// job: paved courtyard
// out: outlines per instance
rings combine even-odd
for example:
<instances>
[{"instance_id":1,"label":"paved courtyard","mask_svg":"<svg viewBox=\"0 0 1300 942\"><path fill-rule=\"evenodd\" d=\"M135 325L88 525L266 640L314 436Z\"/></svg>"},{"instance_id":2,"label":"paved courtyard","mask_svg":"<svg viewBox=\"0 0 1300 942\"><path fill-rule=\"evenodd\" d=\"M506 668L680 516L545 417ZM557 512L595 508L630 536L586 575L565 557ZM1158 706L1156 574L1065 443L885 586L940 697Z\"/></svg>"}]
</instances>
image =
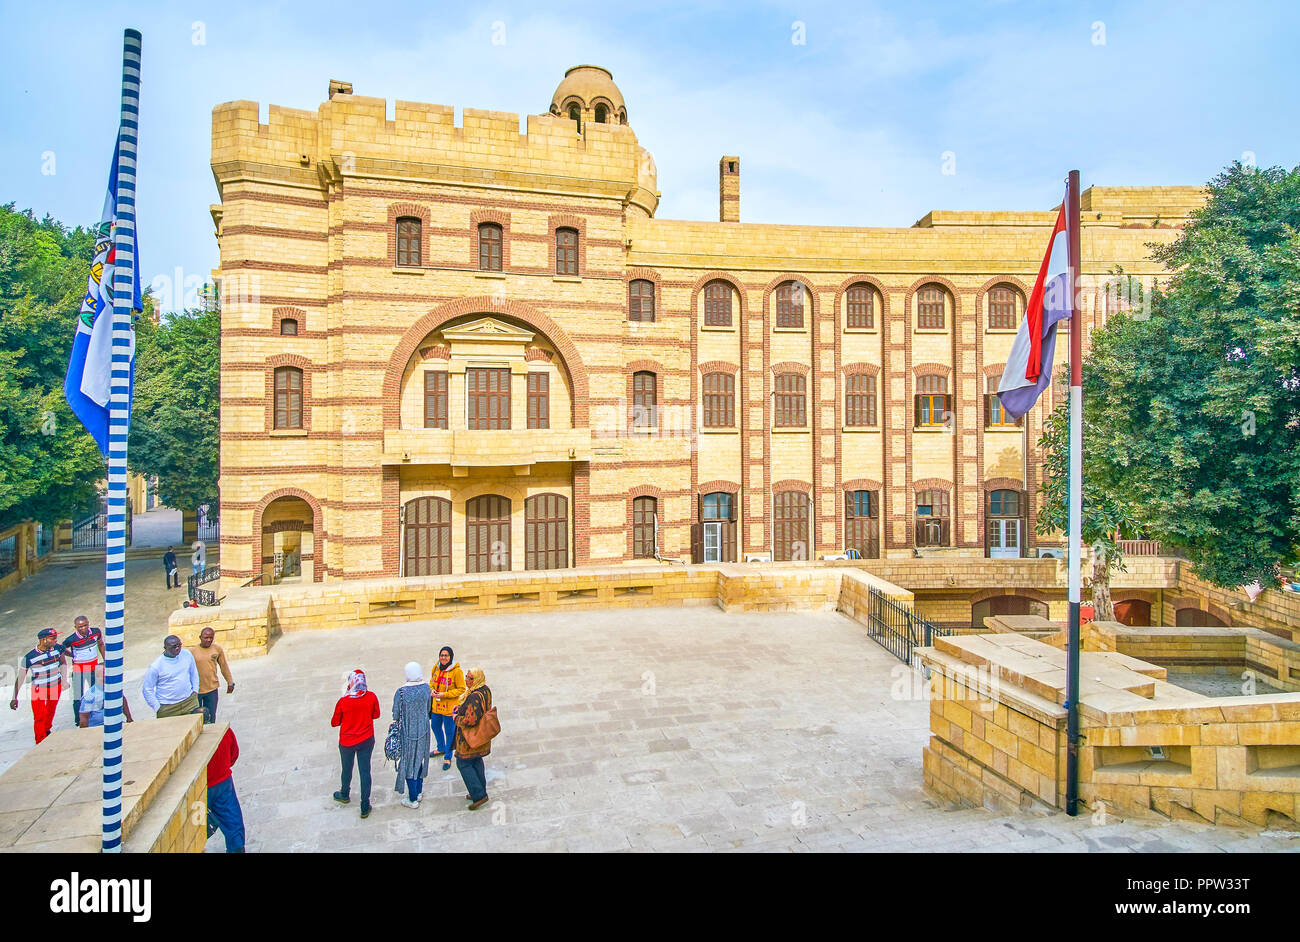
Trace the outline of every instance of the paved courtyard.
<instances>
[{"instance_id":1,"label":"paved courtyard","mask_svg":"<svg viewBox=\"0 0 1300 942\"><path fill-rule=\"evenodd\" d=\"M712 607L485 617L295 633L280 638L266 657L234 662L237 692L221 699L220 715L236 730L242 748L234 779L247 818L249 851L662 850L1119 851L1148 850L1300 851L1300 835L1211 828L1190 824L1002 814L979 809L952 810L921 789L921 749L927 738L924 687L849 620L836 614L727 615ZM478 812L466 812L460 776L433 763L420 809L401 808L392 767L376 755L373 816L361 822L357 803L340 807L329 798L338 783L337 733L327 725L346 670L365 668L385 710L376 730L382 738L405 661L416 659L426 671L441 644L452 644L462 665L484 667L504 728L487 763L491 802ZM11 665L41 624L67 625L81 609L96 617L101 568L55 566L0 598L0 642ZM167 614L182 594L164 591L157 560L128 562L127 693L140 712L139 678L159 647ZM0 771L32 746L30 710L24 696L18 712L0 711ZM63 707L55 728L71 725L71 710ZM225 849L218 834L208 850Z\"/></svg>"}]
</instances>

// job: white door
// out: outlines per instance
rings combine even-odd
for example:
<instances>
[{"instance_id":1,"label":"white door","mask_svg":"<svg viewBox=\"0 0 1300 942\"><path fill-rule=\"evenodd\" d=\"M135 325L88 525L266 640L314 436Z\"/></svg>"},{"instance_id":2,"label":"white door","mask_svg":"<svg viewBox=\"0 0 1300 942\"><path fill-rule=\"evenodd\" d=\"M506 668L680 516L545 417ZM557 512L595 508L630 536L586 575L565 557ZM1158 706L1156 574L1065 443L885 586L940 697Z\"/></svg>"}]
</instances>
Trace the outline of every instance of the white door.
<instances>
[{"instance_id":1,"label":"white door","mask_svg":"<svg viewBox=\"0 0 1300 942\"><path fill-rule=\"evenodd\" d=\"M704 527L704 562L720 562L721 527L721 522L705 522Z\"/></svg>"},{"instance_id":2,"label":"white door","mask_svg":"<svg viewBox=\"0 0 1300 942\"><path fill-rule=\"evenodd\" d=\"M1020 558L1020 531L1021 521L1017 519L992 519L988 522L991 528L990 535L990 558Z\"/></svg>"}]
</instances>

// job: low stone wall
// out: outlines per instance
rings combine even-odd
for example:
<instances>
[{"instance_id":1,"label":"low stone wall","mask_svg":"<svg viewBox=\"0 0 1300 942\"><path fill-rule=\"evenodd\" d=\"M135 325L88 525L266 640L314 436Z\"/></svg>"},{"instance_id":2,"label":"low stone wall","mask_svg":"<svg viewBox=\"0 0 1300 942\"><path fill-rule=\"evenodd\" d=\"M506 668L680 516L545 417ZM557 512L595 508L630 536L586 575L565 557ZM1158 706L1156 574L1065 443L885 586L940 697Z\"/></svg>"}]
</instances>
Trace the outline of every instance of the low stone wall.
<instances>
[{"instance_id":1,"label":"low stone wall","mask_svg":"<svg viewBox=\"0 0 1300 942\"><path fill-rule=\"evenodd\" d=\"M1300 694L1211 698L1168 684L1164 669L1119 651L1084 651L1081 661L1079 795L1090 812L1100 808L1120 816L1153 816L1215 824L1300 828ZM931 670L931 739L923 754L925 788L956 804L1065 807L1065 652L1015 633L936 638L933 647L918 650L919 661Z\"/></svg>"},{"instance_id":2,"label":"low stone wall","mask_svg":"<svg viewBox=\"0 0 1300 942\"><path fill-rule=\"evenodd\" d=\"M855 605L858 595L874 585L891 597L911 604L912 594L872 574L853 568L834 568L809 563L693 566L622 567L331 582L236 591L217 607L181 609L171 615L168 627L188 645L196 643L201 629L210 625L230 658L264 655L277 636L286 632L346 627L361 624L420 621L473 615L688 605L716 605L728 612L826 610ZM853 586L846 604L843 585Z\"/></svg>"}]
</instances>

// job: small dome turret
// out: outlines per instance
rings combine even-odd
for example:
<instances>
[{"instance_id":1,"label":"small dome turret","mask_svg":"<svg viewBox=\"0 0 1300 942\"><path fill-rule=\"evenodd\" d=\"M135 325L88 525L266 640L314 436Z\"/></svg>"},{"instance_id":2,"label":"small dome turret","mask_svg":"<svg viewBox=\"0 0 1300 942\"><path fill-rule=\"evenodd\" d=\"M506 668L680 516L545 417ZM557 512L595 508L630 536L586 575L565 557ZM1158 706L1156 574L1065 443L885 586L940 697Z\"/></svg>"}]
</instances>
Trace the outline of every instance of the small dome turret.
<instances>
[{"instance_id":1,"label":"small dome turret","mask_svg":"<svg viewBox=\"0 0 1300 942\"><path fill-rule=\"evenodd\" d=\"M567 70L563 79L555 90L549 110L551 114L571 118L579 122L579 127L588 122L627 125L627 111L622 94L613 80L611 72L603 67L592 65L578 65Z\"/></svg>"}]
</instances>

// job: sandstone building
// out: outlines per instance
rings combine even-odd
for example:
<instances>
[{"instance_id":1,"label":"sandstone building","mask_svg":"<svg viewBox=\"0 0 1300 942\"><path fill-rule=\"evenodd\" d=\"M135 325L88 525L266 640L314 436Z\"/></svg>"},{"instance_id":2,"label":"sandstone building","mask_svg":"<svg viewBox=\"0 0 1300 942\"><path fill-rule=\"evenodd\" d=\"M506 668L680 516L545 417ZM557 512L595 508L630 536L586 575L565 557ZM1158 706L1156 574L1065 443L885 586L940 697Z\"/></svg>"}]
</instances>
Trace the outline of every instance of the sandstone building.
<instances>
[{"instance_id":1,"label":"sandstone building","mask_svg":"<svg viewBox=\"0 0 1300 942\"><path fill-rule=\"evenodd\" d=\"M253 101L214 108L212 149L222 297L221 558L225 584L570 567L657 557L705 561L818 558L854 549L865 558L928 554L1032 556L1044 545L1033 532L1043 468L1037 441L1052 394L1019 424L1007 424L988 392L996 386L1057 211L931 212L910 228L849 228L741 223L740 159L726 155L719 161L719 222L659 220L655 166L611 73L593 65L569 69L544 114L527 116L466 109L458 127L451 107L412 103L361 97L338 81L315 112L271 106L264 124ZM1084 273L1156 274L1145 244L1171 239L1202 198L1199 187L1094 187L1082 195ZM1108 307L1100 292L1085 291L1086 328L1100 324Z\"/></svg>"}]
</instances>

